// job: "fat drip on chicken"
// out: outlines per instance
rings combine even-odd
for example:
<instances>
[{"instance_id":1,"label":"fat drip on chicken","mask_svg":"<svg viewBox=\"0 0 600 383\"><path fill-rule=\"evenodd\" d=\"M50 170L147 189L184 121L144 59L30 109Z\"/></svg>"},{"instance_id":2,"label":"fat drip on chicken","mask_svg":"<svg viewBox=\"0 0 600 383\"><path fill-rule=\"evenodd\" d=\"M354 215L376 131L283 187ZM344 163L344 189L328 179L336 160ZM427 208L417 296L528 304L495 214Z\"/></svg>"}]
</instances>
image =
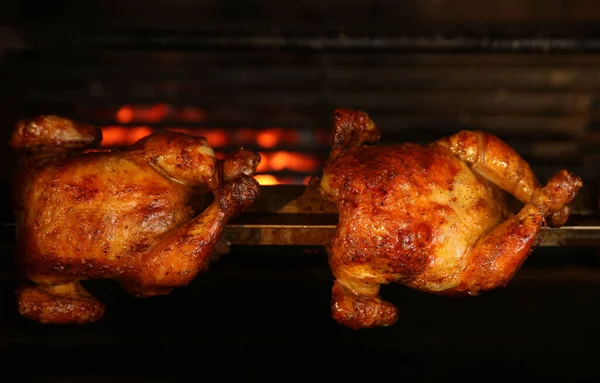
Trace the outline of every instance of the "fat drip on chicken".
<instances>
[{"instance_id":1,"label":"fat drip on chicken","mask_svg":"<svg viewBox=\"0 0 600 383\"><path fill-rule=\"evenodd\" d=\"M335 279L332 290L331 309L333 318L342 325L355 329L393 325L398 319L398 310L394 305L381 299L379 293L381 284L399 283L424 292L457 296L479 294L508 284L531 252L538 234L546 226L561 227L569 217L569 204L582 186L582 180L565 170L558 171L542 188L529 166L516 152L495 136L481 131L463 131L427 145L408 144L383 146L372 145L380 139L380 130L365 112L339 108L334 114L333 146L319 183L322 194L337 205L339 220L335 236L328 245L329 263ZM509 192L525 205L516 215L508 211L503 192Z\"/></svg>"},{"instance_id":2,"label":"fat drip on chicken","mask_svg":"<svg viewBox=\"0 0 600 383\"><path fill-rule=\"evenodd\" d=\"M101 141L101 130L57 116L41 116L17 123L10 143L20 156L19 169L13 186L15 211L17 219L17 262L23 281L17 292L18 309L23 316L42 323L63 324L95 322L103 316L105 307L81 286L80 279L116 279L133 296L144 297L166 294L176 287L187 285L218 256L228 251L228 243L220 237L228 220L246 209L260 193L258 183L251 177L260 161L260 155L242 149L228 160L219 161L205 138L173 132L150 135L125 150L105 152L85 152ZM205 196L210 190L215 196L213 202L204 209Z\"/></svg>"}]
</instances>

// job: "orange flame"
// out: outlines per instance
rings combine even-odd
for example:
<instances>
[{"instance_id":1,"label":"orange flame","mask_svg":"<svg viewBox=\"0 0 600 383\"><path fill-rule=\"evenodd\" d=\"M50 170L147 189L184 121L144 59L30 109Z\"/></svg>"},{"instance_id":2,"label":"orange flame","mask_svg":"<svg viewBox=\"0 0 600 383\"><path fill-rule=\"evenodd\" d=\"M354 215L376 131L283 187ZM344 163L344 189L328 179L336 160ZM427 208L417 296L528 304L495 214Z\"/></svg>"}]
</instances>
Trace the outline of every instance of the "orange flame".
<instances>
[{"instance_id":1,"label":"orange flame","mask_svg":"<svg viewBox=\"0 0 600 383\"><path fill-rule=\"evenodd\" d=\"M122 106L119 110L116 115L116 118L119 123L126 124L132 121L133 119L133 111L131 107L127 106Z\"/></svg>"},{"instance_id":2,"label":"orange flame","mask_svg":"<svg viewBox=\"0 0 600 383\"><path fill-rule=\"evenodd\" d=\"M260 152L261 161L257 167L257 172L264 172L269 170L269 159L270 153L268 153Z\"/></svg>"},{"instance_id":3,"label":"orange flame","mask_svg":"<svg viewBox=\"0 0 600 383\"><path fill-rule=\"evenodd\" d=\"M275 176L266 174L260 174L254 176L254 179L259 182L260 185L276 185L281 183Z\"/></svg>"},{"instance_id":4,"label":"orange flame","mask_svg":"<svg viewBox=\"0 0 600 383\"><path fill-rule=\"evenodd\" d=\"M264 148L272 148L279 144L282 139L283 135L282 129L276 128L271 129L267 129L261 131L257 134L256 141L258 145Z\"/></svg>"},{"instance_id":5,"label":"orange flame","mask_svg":"<svg viewBox=\"0 0 600 383\"><path fill-rule=\"evenodd\" d=\"M202 109L191 107L186 107L179 110L174 109L171 105L164 103L147 106L143 105L130 106L132 105L124 105L120 107L115 116L118 122L122 124L127 124L132 122L149 123L157 123L168 119L179 120L186 122L201 122L206 119L207 113Z\"/></svg>"},{"instance_id":6,"label":"orange flame","mask_svg":"<svg viewBox=\"0 0 600 383\"><path fill-rule=\"evenodd\" d=\"M101 128L103 138L101 142L101 146L121 146L134 144L136 142L140 139L153 133L152 129L146 126L130 127L109 126Z\"/></svg>"},{"instance_id":7,"label":"orange flame","mask_svg":"<svg viewBox=\"0 0 600 383\"><path fill-rule=\"evenodd\" d=\"M319 170L320 164L319 158L315 154L290 151L271 151L281 145L291 146L299 144L299 131L292 129L287 129L276 127L264 129L257 131L253 129L240 127L231 132L220 128L171 127L164 130L175 131L206 138L210 146L221 150L216 152L217 158L222 159L227 157L224 148L231 144L238 146L257 145L266 151L260 153L262 159L258 167L255 177L261 185L272 185L301 182L298 178L288 178L275 176L267 173L273 172L286 171L305 173L313 173ZM165 102L152 105L123 105L115 112L111 110L119 124L139 124L139 126L107 126L102 128L103 138L101 147L113 147L130 145L142 138L159 130L144 126L166 121L179 121L189 123L200 123L206 120L208 114L204 110L190 106L177 109ZM330 136L325 129L318 129L314 140L318 143L329 143ZM305 184L309 183L311 175L301 180Z\"/></svg>"},{"instance_id":8,"label":"orange flame","mask_svg":"<svg viewBox=\"0 0 600 383\"><path fill-rule=\"evenodd\" d=\"M307 153L280 151L269 153L260 152L261 162L256 170L260 172L271 171L280 171L287 170L299 172L312 172L317 171L320 165L319 160L314 155Z\"/></svg>"}]
</instances>

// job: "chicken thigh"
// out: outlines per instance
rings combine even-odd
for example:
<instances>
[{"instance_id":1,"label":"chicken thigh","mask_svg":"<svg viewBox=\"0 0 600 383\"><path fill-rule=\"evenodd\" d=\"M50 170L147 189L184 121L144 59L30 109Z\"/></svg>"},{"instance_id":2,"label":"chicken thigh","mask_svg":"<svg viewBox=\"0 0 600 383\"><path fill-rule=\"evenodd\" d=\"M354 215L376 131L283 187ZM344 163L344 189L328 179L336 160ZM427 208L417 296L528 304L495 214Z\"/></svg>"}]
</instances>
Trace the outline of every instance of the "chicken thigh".
<instances>
[{"instance_id":1,"label":"chicken thigh","mask_svg":"<svg viewBox=\"0 0 600 383\"><path fill-rule=\"evenodd\" d=\"M463 131L428 145L407 144L384 146L371 145L379 139L380 132L373 121L364 112L339 108L334 114L334 136L333 147L319 183L322 194L334 202L339 212L339 220L335 236L328 246L329 264L335 278L331 302L332 317L340 324L353 329L394 325L398 316L397 307L379 297L380 285L396 282L424 292L457 296L476 295L507 284L517 272L534 247L538 235L547 223L555 228L564 225L569 215L567 204L574 199L583 182L565 169L560 171L550 179L545 187L541 187L528 164L513 150L497 137L481 131ZM509 211L504 200L504 192L510 193L525 205L516 215Z\"/></svg>"},{"instance_id":2,"label":"chicken thigh","mask_svg":"<svg viewBox=\"0 0 600 383\"><path fill-rule=\"evenodd\" d=\"M23 316L42 323L62 324L94 322L104 315L104 306L84 289L78 281L89 279L116 279L129 292L139 298L169 293L175 287L187 285L219 253L227 252L227 244L220 238L227 220L241 212L258 196L259 184L251 177L260 161L258 154L242 150L228 160L218 161L205 138L170 132L147 136L125 150L101 152L90 151L101 139L101 130L55 116L43 116L17 123L10 144L20 155L20 166L13 186L15 211L17 220L17 263L24 280L17 291L18 309ZM213 192L214 199L207 208L205 194Z\"/></svg>"}]
</instances>

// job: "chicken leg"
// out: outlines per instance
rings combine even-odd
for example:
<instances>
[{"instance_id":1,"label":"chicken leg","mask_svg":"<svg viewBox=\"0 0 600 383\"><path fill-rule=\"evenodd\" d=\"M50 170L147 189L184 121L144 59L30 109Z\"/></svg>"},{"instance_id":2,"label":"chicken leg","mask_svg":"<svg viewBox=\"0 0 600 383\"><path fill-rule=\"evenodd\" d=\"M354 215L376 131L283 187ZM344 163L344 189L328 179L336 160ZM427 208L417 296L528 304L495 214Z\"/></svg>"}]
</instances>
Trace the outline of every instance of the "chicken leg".
<instances>
[{"instance_id":1,"label":"chicken leg","mask_svg":"<svg viewBox=\"0 0 600 383\"><path fill-rule=\"evenodd\" d=\"M542 188L528 163L504 142L495 136L485 132L477 131L462 131L454 135L437 141L436 143L447 147L462 160L470 164L472 169L485 177L504 190L513 195L520 201L525 204L530 202L535 191ZM567 221L570 212L568 206L563 206L560 210L552 212L550 223L551 227L560 227Z\"/></svg>"},{"instance_id":2,"label":"chicken leg","mask_svg":"<svg viewBox=\"0 0 600 383\"><path fill-rule=\"evenodd\" d=\"M25 317L42 323L63 324L79 324L95 322L104 315L105 307L85 289L81 285L79 281L68 281L54 280L50 278L38 278L30 277L31 282L27 282L21 285L17 292L18 312Z\"/></svg>"},{"instance_id":3,"label":"chicken leg","mask_svg":"<svg viewBox=\"0 0 600 383\"><path fill-rule=\"evenodd\" d=\"M507 284L519 270L522 264L531 252L536 237L544 223L546 215L561 211L575 196L582 185L581 180L564 170L555 175L543 189L534 192L530 202L525 205L517 215L506 220L480 239L467 255L467 267L463 272L462 282L456 287L443 293L451 295L476 295Z\"/></svg>"},{"instance_id":4,"label":"chicken leg","mask_svg":"<svg viewBox=\"0 0 600 383\"><path fill-rule=\"evenodd\" d=\"M211 259L213 248L218 241L227 221L250 205L260 192L258 182L249 176L243 175L225 185L223 189L217 191L217 198L197 217L190 222L165 234L165 236L140 258L140 271L135 273L134 278L124 278L123 285L131 294L142 297L166 294L176 287L187 285L202 270L207 266Z\"/></svg>"},{"instance_id":5,"label":"chicken leg","mask_svg":"<svg viewBox=\"0 0 600 383\"><path fill-rule=\"evenodd\" d=\"M227 220L240 212L255 199L259 191L258 183L251 177L245 175L232 181L216 192L217 197L206 210L190 222L167 233L161 238L146 252L137 256L138 265L132 268L136 272L132 275L124 274L115 276L131 294L142 297L164 294L179 286L187 285L210 262L212 247L217 243ZM23 316L36 321L55 324L88 323L98 320L104 314L104 307L81 286L78 281L30 275L31 284L23 285L17 292L19 311Z\"/></svg>"}]
</instances>

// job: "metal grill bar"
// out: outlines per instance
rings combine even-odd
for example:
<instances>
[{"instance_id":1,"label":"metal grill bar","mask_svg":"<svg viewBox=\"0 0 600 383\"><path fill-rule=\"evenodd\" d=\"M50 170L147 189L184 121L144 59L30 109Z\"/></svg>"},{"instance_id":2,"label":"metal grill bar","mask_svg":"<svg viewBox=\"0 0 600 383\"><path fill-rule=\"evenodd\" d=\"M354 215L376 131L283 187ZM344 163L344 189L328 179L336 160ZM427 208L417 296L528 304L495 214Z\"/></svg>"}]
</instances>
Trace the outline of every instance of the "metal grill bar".
<instances>
[{"instance_id":1,"label":"metal grill bar","mask_svg":"<svg viewBox=\"0 0 600 383\"><path fill-rule=\"evenodd\" d=\"M334 37L326 36L293 37L277 36L210 36L199 34L160 31L160 33L97 33L81 34L75 40L75 44L97 48L128 49L185 49L204 50L211 49L240 50L269 49L299 51L382 51L388 52L401 51L416 52L420 51L437 52L575 52L600 52L600 38L515 38L465 37L418 37L410 36L388 37L352 37L341 34Z\"/></svg>"},{"instance_id":2,"label":"metal grill bar","mask_svg":"<svg viewBox=\"0 0 600 383\"><path fill-rule=\"evenodd\" d=\"M229 224L224 232L226 237L233 245L282 245L313 246L324 245L333 237L336 228L335 224L324 224L319 221L323 218L312 216L312 223L308 222L299 223L283 222L280 217L261 224ZM541 237L540 246L550 247L563 246L576 246L589 247L600 246L600 220L594 220L575 226L564 226L559 229L547 228Z\"/></svg>"},{"instance_id":3,"label":"metal grill bar","mask_svg":"<svg viewBox=\"0 0 600 383\"><path fill-rule=\"evenodd\" d=\"M337 210L334 204L322 198L318 190L314 186L292 185L275 185L273 186L262 186L260 195L245 213L231 220L226 227L224 235L233 245L276 245L317 246L326 244L335 232L337 221ZM584 186L571 206L571 216L566 225L558 229L548 228L541 239L540 246L570 246L593 247L600 246L600 215L597 192L588 186ZM16 224L6 221L0 226L3 237L12 237ZM509 201L509 207L514 211L519 210L519 203Z\"/></svg>"},{"instance_id":4,"label":"metal grill bar","mask_svg":"<svg viewBox=\"0 0 600 383\"><path fill-rule=\"evenodd\" d=\"M322 245L328 242L335 232L337 221L337 211L335 205L321 197L317 189L311 186L289 185L279 185L275 186L263 186L259 197L246 213L230 221L225 231L225 236L235 245L297 245L301 246ZM585 185L571 207L572 214L566 225L558 229L548 228L541 239L540 246L600 246L600 218L596 193ZM514 212L519 209L519 203L511 200L510 207Z\"/></svg>"}]
</instances>

